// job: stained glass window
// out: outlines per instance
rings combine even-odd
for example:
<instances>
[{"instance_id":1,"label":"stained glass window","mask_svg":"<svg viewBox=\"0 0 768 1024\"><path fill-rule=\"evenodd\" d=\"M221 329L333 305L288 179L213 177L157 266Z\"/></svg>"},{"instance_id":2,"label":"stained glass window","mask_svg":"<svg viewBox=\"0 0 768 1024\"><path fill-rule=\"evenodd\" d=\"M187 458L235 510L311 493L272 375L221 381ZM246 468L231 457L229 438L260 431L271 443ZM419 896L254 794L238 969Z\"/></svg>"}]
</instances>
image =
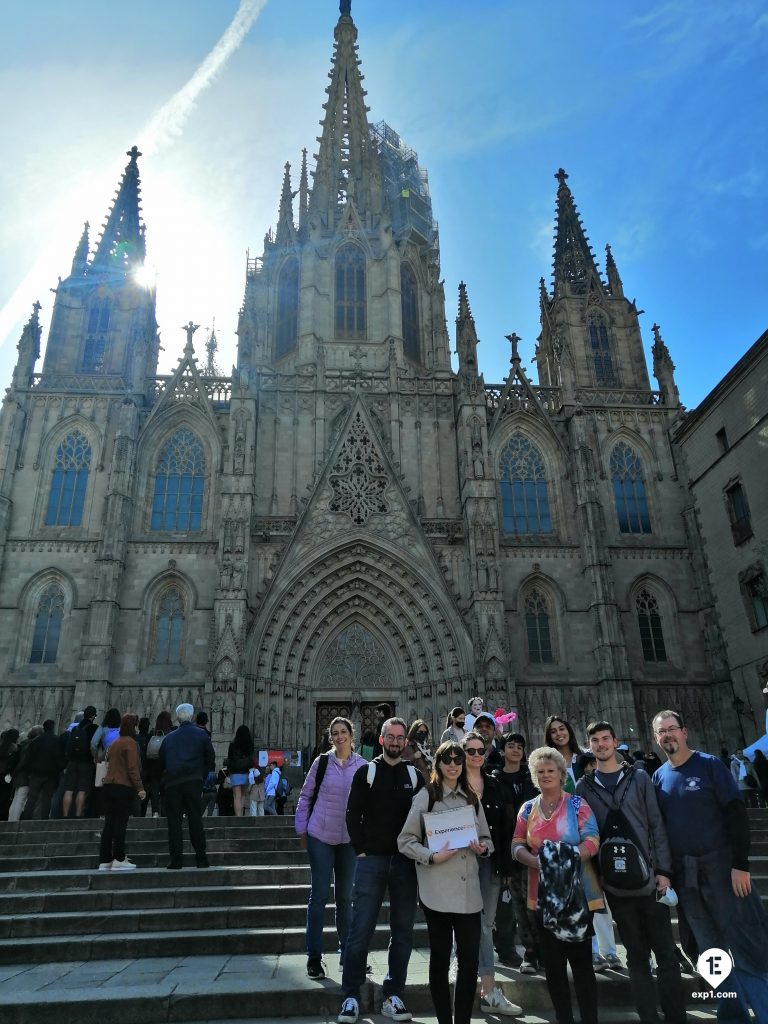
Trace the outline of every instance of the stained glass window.
<instances>
[{"instance_id":1,"label":"stained glass window","mask_svg":"<svg viewBox=\"0 0 768 1024\"><path fill-rule=\"evenodd\" d=\"M536 447L523 434L516 434L511 437L502 454L500 464L503 529L505 533L524 534L535 534L550 533L552 529L549 504L548 488L542 456Z\"/></svg>"},{"instance_id":2,"label":"stained glass window","mask_svg":"<svg viewBox=\"0 0 768 1024\"><path fill-rule=\"evenodd\" d=\"M59 584L50 584L42 594L38 603L35 621L30 658L30 663L48 664L56 661L64 610L64 594Z\"/></svg>"},{"instance_id":3,"label":"stained glass window","mask_svg":"<svg viewBox=\"0 0 768 1024\"><path fill-rule=\"evenodd\" d=\"M550 625L549 603L545 595L537 589L528 592L525 601L525 615L529 662L534 663L552 663L554 660L551 640Z\"/></svg>"},{"instance_id":4,"label":"stained glass window","mask_svg":"<svg viewBox=\"0 0 768 1024\"><path fill-rule=\"evenodd\" d=\"M619 386L618 376L615 368L606 321L600 314L592 313L588 319L588 330L593 359L595 374L595 381L598 387L615 387Z\"/></svg>"},{"instance_id":5,"label":"stained glass window","mask_svg":"<svg viewBox=\"0 0 768 1024\"><path fill-rule=\"evenodd\" d=\"M642 462L634 450L621 440L612 450L610 458L610 472L619 527L621 533L651 533L651 528L643 476Z\"/></svg>"},{"instance_id":6,"label":"stained glass window","mask_svg":"<svg viewBox=\"0 0 768 1024\"><path fill-rule=\"evenodd\" d=\"M366 277L365 254L356 244L346 244L337 253L335 264L335 334L338 339L364 339L366 335Z\"/></svg>"},{"instance_id":7,"label":"stained glass window","mask_svg":"<svg viewBox=\"0 0 768 1024\"><path fill-rule=\"evenodd\" d=\"M276 326L275 333L275 357L279 358L295 348L298 335L299 279L299 268L298 259L290 258L284 265L279 276Z\"/></svg>"},{"instance_id":8,"label":"stained glass window","mask_svg":"<svg viewBox=\"0 0 768 1024\"><path fill-rule=\"evenodd\" d=\"M665 662L667 658L660 613L657 599L648 589L644 588L638 594L636 600L636 610L644 660L652 662Z\"/></svg>"},{"instance_id":9,"label":"stained glass window","mask_svg":"<svg viewBox=\"0 0 768 1024\"><path fill-rule=\"evenodd\" d=\"M205 461L201 443L192 431L187 428L181 428L164 444L156 469L150 529L181 532L192 532L201 530L205 479Z\"/></svg>"},{"instance_id":10,"label":"stained glass window","mask_svg":"<svg viewBox=\"0 0 768 1024\"><path fill-rule=\"evenodd\" d=\"M54 464L45 523L47 525L77 526L81 525L91 459L91 449L87 438L79 431L75 430L64 439L57 449Z\"/></svg>"},{"instance_id":11,"label":"stained glass window","mask_svg":"<svg viewBox=\"0 0 768 1024\"><path fill-rule=\"evenodd\" d=\"M151 660L152 664L182 664L182 646L184 634L185 610L183 595L177 586L170 586L162 594L158 602L154 625L154 650Z\"/></svg>"},{"instance_id":12,"label":"stained glass window","mask_svg":"<svg viewBox=\"0 0 768 1024\"><path fill-rule=\"evenodd\" d=\"M416 362L420 361L420 341L419 318L416 277L412 269L407 263L402 263L401 268L401 305L404 352L406 357Z\"/></svg>"}]
</instances>

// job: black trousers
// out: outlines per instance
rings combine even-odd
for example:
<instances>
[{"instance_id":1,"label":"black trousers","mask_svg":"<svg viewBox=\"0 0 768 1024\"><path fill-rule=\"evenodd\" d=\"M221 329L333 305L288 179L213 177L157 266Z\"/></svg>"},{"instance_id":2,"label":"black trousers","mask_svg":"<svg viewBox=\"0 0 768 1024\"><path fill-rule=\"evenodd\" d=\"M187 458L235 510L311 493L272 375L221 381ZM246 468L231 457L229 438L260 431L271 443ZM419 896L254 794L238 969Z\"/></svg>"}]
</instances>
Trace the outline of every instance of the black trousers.
<instances>
[{"instance_id":1,"label":"black trousers","mask_svg":"<svg viewBox=\"0 0 768 1024\"><path fill-rule=\"evenodd\" d=\"M442 913L423 906L427 925L430 945L429 984L438 1024L469 1024L476 991L481 929L481 913ZM451 955L454 937L456 942L458 969L454 997L454 1008L452 1013L449 974Z\"/></svg>"},{"instance_id":2,"label":"black trousers","mask_svg":"<svg viewBox=\"0 0 768 1024\"><path fill-rule=\"evenodd\" d=\"M125 839L128 821L134 807L135 793L133 787L114 784L107 784L102 787L102 804L104 811L104 824L101 837L100 850L100 863L107 863L113 860L125 861Z\"/></svg>"},{"instance_id":3,"label":"black trousers","mask_svg":"<svg viewBox=\"0 0 768 1024\"><path fill-rule=\"evenodd\" d=\"M649 961L650 952L654 953L657 966L659 997L667 1024L686 1024L685 996L668 907L658 903L654 892L648 895L623 897L611 896L611 911L622 941L627 951L627 965L635 1004L642 1024L650 1024L657 1020L656 994Z\"/></svg>"},{"instance_id":4,"label":"black trousers","mask_svg":"<svg viewBox=\"0 0 768 1024\"><path fill-rule=\"evenodd\" d=\"M40 776L31 775L29 783L29 789L26 803L20 820L28 820L33 819L46 820L50 817L51 803L58 781L58 777Z\"/></svg>"},{"instance_id":5,"label":"black trousers","mask_svg":"<svg viewBox=\"0 0 768 1024\"><path fill-rule=\"evenodd\" d=\"M574 1024L574 1019L566 967L570 964L582 1024L598 1024L597 1007L597 986L593 968L591 935L576 943L563 942L544 926L537 920L540 954L543 960L547 985L556 1015L557 1024Z\"/></svg>"},{"instance_id":6,"label":"black trousers","mask_svg":"<svg viewBox=\"0 0 768 1024\"><path fill-rule=\"evenodd\" d=\"M206 842L202 819L201 797L202 793L202 780L181 783L167 786L165 792L170 860L172 864L181 864L183 857L183 814L187 816L190 840L198 858L206 856Z\"/></svg>"}]
</instances>

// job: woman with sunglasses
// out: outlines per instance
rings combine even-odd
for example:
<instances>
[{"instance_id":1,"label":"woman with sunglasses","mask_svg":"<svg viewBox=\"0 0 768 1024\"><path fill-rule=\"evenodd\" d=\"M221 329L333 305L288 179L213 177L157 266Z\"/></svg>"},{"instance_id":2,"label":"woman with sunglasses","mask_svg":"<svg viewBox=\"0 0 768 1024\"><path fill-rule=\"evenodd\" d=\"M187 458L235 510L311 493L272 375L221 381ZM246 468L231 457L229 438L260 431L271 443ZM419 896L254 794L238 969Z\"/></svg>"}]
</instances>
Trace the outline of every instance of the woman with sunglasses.
<instances>
[{"instance_id":1,"label":"woman with sunglasses","mask_svg":"<svg viewBox=\"0 0 768 1024\"><path fill-rule=\"evenodd\" d=\"M450 740L441 744L436 751L430 783L414 797L408 817L398 838L398 847L401 853L415 861L420 901L427 921L430 947L429 984L438 1024L469 1024L474 1000L479 952L482 903L478 872L478 859L488 857L493 848L483 809L477 795L467 781L465 753L457 742ZM426 842L423 815L430 811L438 814L460 809L468 805L475 810L478 837L465 848L451 850L447 842L438 852L432 852ZM457 950L458 968L452 1012L449 974L452 946L455 939Z\"/></svg>"},{"instance_id":2,"label":"woman with sunglasses","mask_svg":"<svg viewBox=\"0 0 768 1024\"><path fill-rule=\"evenodd\" d=\"M472 789L480 798L493 843L493 854L479 863L479 880L483 903L482 924L479 954L479 973L481 981L481 1012L497 1015L512 1016L522 1013L521 1009L508 1000L500 986L495 984L494 950L493 935L497 906L502 884L508 886L512 871L511 848L511 836L503 791L499 782L485 769L486 741L480 733L474 730L468 732L461 745L466 755L466 776Z\"/></svg>"},{"instance_id":3,"label":"woman with sunglasses","mask_svg":"<svg viewBox=\"0 0 768 1024\"><path fill-rule=\"evenodd\" d=\"M452 709L447 716L446 727L441 736L440 742L442 743L450 741L456 744L460 744L465 735L465 713L463 707L457 706Z\"/></svg>"}]
</instances>

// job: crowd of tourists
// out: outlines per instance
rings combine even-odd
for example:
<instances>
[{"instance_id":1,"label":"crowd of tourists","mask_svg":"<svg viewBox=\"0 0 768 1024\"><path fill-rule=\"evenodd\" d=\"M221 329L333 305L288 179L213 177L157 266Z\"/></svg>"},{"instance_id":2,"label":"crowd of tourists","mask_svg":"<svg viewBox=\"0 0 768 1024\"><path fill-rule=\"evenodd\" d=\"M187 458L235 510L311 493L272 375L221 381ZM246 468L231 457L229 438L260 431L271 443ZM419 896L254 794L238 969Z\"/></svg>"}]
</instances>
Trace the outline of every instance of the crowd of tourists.
<instances>
[{"instance_id":1,"label":"crowd of tourists","mask_svg":"<svg viewBox=\"0 0 768 1024\"><path fill-rule=\"evenodd\" d=\"M543 972L558 1024L574 1024L568 973L570 967L581 1024L598 1024L597 972L623 968L614 937L616 929L625 948L633 1001L642 1024L658 1020L657 996L667 1024L682 1024L687 1019L682 974L710 948L729 950L734 969L717 988L719 1019L731 1022L768 1021L768 920L750 874L750 829L747 807L765 803L768 787L765 757L706 753L689 748L686 725L677 710L660 710L651 723L660 754L627 749L608 720L588 723L582 746L572 724L560 715L547 718L540 745L529 754L523 733L503 729L513 716L485 711L480 697L451 710L440 738L435 741L421 718L408 725L381 704L376 729L365 735L358 754L351 721L335 717L306 776L296 805L295 829L308 854L312 879L306 926L307 976L325 979L323 925L332 883L343 998L338 1024L356 1024L371 942L386 893L390 937L382 1014L396 1021L411 1020L404 999L417 905L424 911L429 941L429 982L438 1024L468 1024L479 985L482 1012L514 1018L525 1011L509 1000L495 976L495 962L531 975ZM291 787L275 760L261 768L249 729L241 725L229 745L226 763L218 774L206 716L185 704L159 715L152 731L147 720L110 708L99 725L91 705L58 736L50 720L21 737L15 728L0 734L0 817L11 820L91 815L104 817L98 870L135 871L125 849L128 819L134 813L166 816L171 870L182 868L183 821L186 817L197 868L208 868L203 814L228 813L238 816L281 813ZM681 946L676 947L670 914L676 906Z\"/></svg>"},{"instance_id":2,"label":"crowd of tourists","mask_svg":"<svg viewBox=\"0 0 768 1024\"><path fill-rule=\"evenodd\" d=\"M525 1009L511 1002L495 979L494 962L517 968L523 974L543 973L558 1024L574 1024L568 973L570 967L581 1024L598 1024L597 972L623 968L614 937L616 929L625 948L632 998L642 1024L659 1021L657 999L667 1024L683 1024L687 1019L683 977L706 949L726 949L733 958L733 970L717 988L719 1020L733 1022L768 1021L768 920L749 871L750 836L741 753L719 757L691 749L682 715L663 709L653 718L654 739L664 759L652 752L630 751L607 720L586 725L583 748L565 717L549 716L540 745L529 754L523 734L504 730L476 697L466 709L454 707L435 745L425 722L390 717L378 723L378 754L370 762L355 751L352 722L340 716L329 725L329 748L313 760L296 807L295 827L310 856L311 888L306 927L307 976L324 979L323 922L332 882L343 1000L337 1024L357 1023L371 942L387 892L390 937L382 1014L398 1022L412 1019L404 998L417 905L423 909L429 938L429 984L438 1024L468 1024L479 985L481 1010L489 1015L520 1017ZM675 943L670 908L676 907L682 951ZM765 796L764 782L756 770L756 792ZM441 835L460 835L465 839L442 842Z\"/></svg>"}]
</instances>

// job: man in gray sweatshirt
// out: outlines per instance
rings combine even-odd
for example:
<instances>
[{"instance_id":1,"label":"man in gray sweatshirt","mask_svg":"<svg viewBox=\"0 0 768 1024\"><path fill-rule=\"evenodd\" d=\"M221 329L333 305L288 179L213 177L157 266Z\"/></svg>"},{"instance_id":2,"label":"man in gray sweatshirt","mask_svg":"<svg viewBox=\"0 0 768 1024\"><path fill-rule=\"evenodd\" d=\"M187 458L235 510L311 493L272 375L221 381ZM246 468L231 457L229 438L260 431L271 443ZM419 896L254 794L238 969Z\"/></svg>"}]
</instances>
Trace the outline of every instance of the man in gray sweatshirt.
<instances>
[{"instance_id":1,"label":"man in gray sweatshirt","mask_svg":"<svg viewBox=\"0 0 768 1024\"><path fill-rule=\"evenodd\" d=\"M650 969L650 952L655 953L660 999L667 1024L686 1024L685 997L677 959L669 909L657 900L670 888L671 852L652 780L645 771L627 765L617 757L618 741L610 722L592 722L587 728L587 736L598 766L593 775L584 775L577 784L576 791L593 810L602 834L610 811L619 806L651 871L647 884L638 889L627 890L615 887L603 878L604 889L610 894L611 911L627 951L627 963L635 1005L642 1024L650 1024L658 1020L654 985Z\"/></svg>"}]
</instances>

